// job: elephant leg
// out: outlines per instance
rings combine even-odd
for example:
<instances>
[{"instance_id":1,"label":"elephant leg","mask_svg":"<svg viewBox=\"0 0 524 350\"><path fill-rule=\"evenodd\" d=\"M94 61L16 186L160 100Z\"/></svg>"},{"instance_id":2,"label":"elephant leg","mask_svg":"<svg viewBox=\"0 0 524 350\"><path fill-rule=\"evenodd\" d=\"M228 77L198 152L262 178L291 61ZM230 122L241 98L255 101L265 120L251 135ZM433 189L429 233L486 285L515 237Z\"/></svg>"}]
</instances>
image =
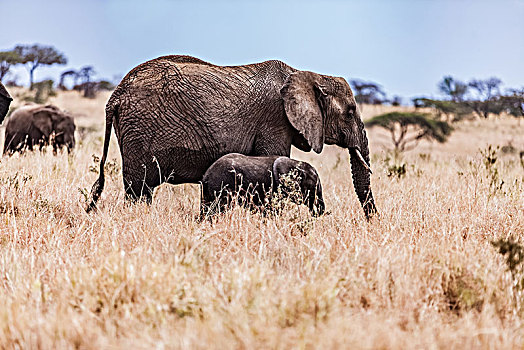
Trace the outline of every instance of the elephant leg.
<instances>
[{"instance_id":1,"label":"elephant leg","mask_svg":"<svg viewBox=\"0 0 524 350\"><path fill-rule=\"evenodd\" d=\"M126 194L125 199L131 202L135 202L141 200L149 204L151 203L154 190L160 183L158 172L154 173L154 169L144 167L140 167L144 172L139 173L136 168L130 169L129 167L123 166L123 176L124 186Z\"/></svg>"}]
</instances>

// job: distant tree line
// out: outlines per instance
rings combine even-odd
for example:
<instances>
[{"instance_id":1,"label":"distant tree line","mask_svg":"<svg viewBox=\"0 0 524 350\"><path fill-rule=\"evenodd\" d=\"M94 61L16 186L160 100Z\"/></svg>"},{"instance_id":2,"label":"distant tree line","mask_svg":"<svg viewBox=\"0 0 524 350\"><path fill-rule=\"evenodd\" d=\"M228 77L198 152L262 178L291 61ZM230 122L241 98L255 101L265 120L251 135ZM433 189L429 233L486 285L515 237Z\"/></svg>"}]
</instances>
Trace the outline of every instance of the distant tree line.
<instances>
[{"instance_id":1,"label":"distant tree line","mask_svg":"<svg viewBox=\"0 0 524 350\"><path fill-rule=\"evenodd\" d=\"M61 65L67 64L67 59L65 55L52 46L47 46L39 44L25 45L19 45L15 46L12 50L0 51L0 83L6 78L12 68L18 65L24 65L28 71L29 75L29 87L30 91L37 90L35 98L47 91L50 96L53 92L54 82L49 79L36 83L34 81L34 72L39 68L44 66ZM106 80L93 81L93 77L95 73L93 66L84 66L78 70L68 69L61 74L58 89L68 90L65 81L70 76L73 80L72 89L82 92L84 97L94 97L97 91L104 90L110 90L114 88L113 84ZM13 80L5 82L7 86L18 86L16 76Z\"/></svg>"},{"instance_id":2,"label":"distant tree line","mask_svg":"<svg viewBox=\"0 0 524 350\"><path fill-rule=\"evenodd\" d=\"M434 109L439 117L443 117L449 121L457 121L462 119L467 116L475 115L481 118L488 118L490 114L495 115L499 115L505 113L517 117L524 117L524 87L517 89L512 88L501 91L502 81L494 77L483 80L474 79L466 83L456 79L451 76L445 76L438 84L439 91L446 97L441 100L422 97L417 97L412 100L413 104L416 108L430 108Z\"/></svg>"},{"instance_id":3,"label":"distant tree line","mask_svg":"<svg viewBox=\"0 0 524 350\"><path fill-rule=\"evenodd\" d=\"M467 116L476 115L482 118L487 118L491 114L498 115L504 113L518 117L524 116L524 87L517 89L506 89L503 93L501 89L502 81L496 77L483 80L474 79L466 83L446 75L438 84L439 91L444 95L445 99L434 99L423 97L412 98L413 105L417 108L431 108L436 111L437 116L451 122L460 120ZM54 82L50 79L40 82L38 86L34 81L34 73L39 67L67 64L67 57L52 46L47 46L39 44L25 45L15 45L12 50L0 51L0 83L7 76L12 68L18 65L24 65L29 72L29 86L30 90L43 86L47 89L54 87ZM68 90L67 80L72 81L71 89L79 91L86 97L94 97L97 91L114 89L114 85L107 80L92 80L95 73L93 66L87 65L77 70L73 69L67 69L62 73L57 87L63 90ZM374 82L354 79L349 81L355 95L356 100L362 110L364 104L378 105L389 104L393 106L399 106L403 102L401 96L395 96L388 98L382 87ZM16 77L12 80L5 82L7 86L17 86Z\"/></svg>"},{"instance_id":4,"label":"distant tree line","mask_svg":"<svg viewBox=\"0 0 524 350\"><path fill-rule=\"evenodd\" d=\"M399 96L393 96L390 100L387 96L380 85L374 82L370 81L366 81L358 79L353 79L349 81L349 82L355 95L355 98L361 109L362 109L364 104L377 105L390 104L394 106L398 106L402 104L402 98Z\"/></svg>"},{"instance_id":5,"label":"distant tree line","mask_svg":"<svg viewBox=\"0 0 524 350\"><path fill-rule=\"evenodd\" d=\"M110 90L114 89L114 85L110 82L106 80L92 81L92 78L96 73L93 66L84 66L78 70L70 69L65 71L60 75L60 79L58 87L63 90L69 90L65 84L66 79L72 79L73 81L72 89L78 91L82 92L84 97L92 98L95 97L97 91L104 90Z\"/></svg>"},{"instance_id":6,"label":"distant tree line","mask_svg":"<svg viewBox=\"0 0 524 350\"><path fill-rule=\"evenodd\" d=\"M524 87L519 89L511 88L502 91L501 87L503 83L500 79L494 77L483 80L479 79L473 79L466 83L446 75L438 84L438 90L446 97L442 99L435 99L424 97L417 97L411 100L416 108L431 108L436 112L437 116L451 122L460 120L465 117L475 115L481 118L488 118L489 114L498 115L504 113L517 117L524 117ZM398 96L388 97L380 85L374 82L355 79L349 81L356 99L362 110L364 104L377 105L389 104L393 106L398 106L402 104L402 98Z\"/></svg>"},{"instance_id":7,"label":"distant tree line","mask_svg":"<svg viewBox=\"0 0 524 350\"><path fill-rule=\"evenodd\" d=\"M520 89L508 89L501 91L502 81L496 77L483 80L474 79L466 83L446 75L438 84L438 89L446 97L442 99L433 99L422 97L412 99L414 105L417 110L423 108L432 109L433 113L398 111L378 115L365 121L366 127L380 127L389 131L395 152L402 152L414 148L421 140L445 142L453 130L451 122L457 121L469 116L476 116L480 118L487 118L491 115L499 115L503 113L517 117L524 117L524 87ZM377 83L350 80L357 103L376 104L388 103L395 105L395 99L389 101Z\"/></svg>"}]
</instances>

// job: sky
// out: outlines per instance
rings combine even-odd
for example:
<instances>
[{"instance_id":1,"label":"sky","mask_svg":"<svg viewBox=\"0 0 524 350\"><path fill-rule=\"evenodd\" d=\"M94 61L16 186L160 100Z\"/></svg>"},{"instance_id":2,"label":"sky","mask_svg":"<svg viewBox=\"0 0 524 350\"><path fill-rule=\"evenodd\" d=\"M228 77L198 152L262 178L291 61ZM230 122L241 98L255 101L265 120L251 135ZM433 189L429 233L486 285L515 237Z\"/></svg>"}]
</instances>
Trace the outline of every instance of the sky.
<instances>
[{"instance_id":1,"label":"sky","mask_svg":"<svg viewBox=\"0 0 524 350\"><path fill-rule=\"evenodd\" d=\"M159 56L170 54L188 54L219 65L240 65L272 59L279 59L298 69L352 79L362 79L379 83L389 96L399 95L407 99L416 96L438 96L437 83L447 74L461 80L484 79L494 76L499 77L507 87L524 87L524 0L381 0L341 1L283 0L279 1L231 0L227 1L139 0L0 0L0 50L10 50L17 44L37 43L54 46L70 60L66 66L42 67L35 72L35 81L50 77L56 79L63 70L93 65L99 79L118 80L137 64ZM28 82L28 72L20 66L15 72L21 82Z\"/></svg>"}]
</instances>

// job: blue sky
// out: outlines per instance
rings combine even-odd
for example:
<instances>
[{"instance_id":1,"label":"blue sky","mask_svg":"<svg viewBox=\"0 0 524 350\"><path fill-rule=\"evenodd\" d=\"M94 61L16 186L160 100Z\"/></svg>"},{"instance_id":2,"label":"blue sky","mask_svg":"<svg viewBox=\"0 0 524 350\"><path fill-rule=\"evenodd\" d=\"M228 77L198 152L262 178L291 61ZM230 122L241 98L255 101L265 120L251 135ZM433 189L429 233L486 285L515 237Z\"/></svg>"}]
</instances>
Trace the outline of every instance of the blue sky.
<instances>
[{"instance_id":1,"label":"blue sky","mask_svg":"<svg viewBox=\"0 0 524 350\"><path fill-rule=\"evenodd\" d=\"M351 79L357 78L379 82L389 95L400 95L404 97L438 95L436 84L445 75L452 75L462 80L495 76L501 78L507 87L524 87L524 0L501 0L497 1L465 0L296 1L292 0L272 1L237 0L225 1L128 0L124 1L96 0L0 0L1 27L0 50L10 49L17 43L38 43L52 45L67 55L69 65L36 70L35 80L51 77L55 78L65 69L93 65L99 78L111 79L125 74L133 67L149 59L168 54L190 54L213 63L228 65L252 63L269 59L279 59L297 68ZM16 71L21 81L27 81L27 71L21 67Z\"/></svg>"}]
</instances>

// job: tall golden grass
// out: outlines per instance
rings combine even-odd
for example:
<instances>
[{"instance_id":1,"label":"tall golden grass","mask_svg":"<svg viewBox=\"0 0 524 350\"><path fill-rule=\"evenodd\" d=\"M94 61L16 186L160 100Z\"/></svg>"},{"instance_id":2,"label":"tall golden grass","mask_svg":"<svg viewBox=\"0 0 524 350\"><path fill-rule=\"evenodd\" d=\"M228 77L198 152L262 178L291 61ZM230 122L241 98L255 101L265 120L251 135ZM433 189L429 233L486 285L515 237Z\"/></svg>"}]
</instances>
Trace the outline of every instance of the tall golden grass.
<instances>
[{"instance_id":1,"label":"tall golden grass","mask_svg":"<svg viewBox=\"0 0 524 350\"><path fill-rule=\"evenodd\" d=\"M293 151L293 157L310 161L320 172L329 215L313 220L305 207L292 206L280 217L265 217L237 208L217 218L216 222L198 222L199 187L195 185L161 186L155 194L152 206L124 204L118 147L113 135L109 158L114 161L98 213L85 214L85 194L98 175L89 169L95 165L92 155L101 156L105 94L94 100L84 100L71 91L58 95L53 102L77 115L84 132L73 155L53 156L52 152L34 152L1 159L0 171L0 347L5 348L377 348L507 348L524 346L522 309L511 274L490 241L501 238L524 236L524 172L517 151L524 150L524 127L514 119L480 120L459 124L447 144L423 144L395 160L387 151L388 135L376 130L368 130L372 155L372 184L380 217L367 223L352 187L347 151L327 146L321 155ZM498 153L496 184L479 151L490 145L512 145L517 152ZM406 176L388 176L388 167L405 164ZM363 107L366 118L385 110Z\"/></svg>"}]
</instances>

